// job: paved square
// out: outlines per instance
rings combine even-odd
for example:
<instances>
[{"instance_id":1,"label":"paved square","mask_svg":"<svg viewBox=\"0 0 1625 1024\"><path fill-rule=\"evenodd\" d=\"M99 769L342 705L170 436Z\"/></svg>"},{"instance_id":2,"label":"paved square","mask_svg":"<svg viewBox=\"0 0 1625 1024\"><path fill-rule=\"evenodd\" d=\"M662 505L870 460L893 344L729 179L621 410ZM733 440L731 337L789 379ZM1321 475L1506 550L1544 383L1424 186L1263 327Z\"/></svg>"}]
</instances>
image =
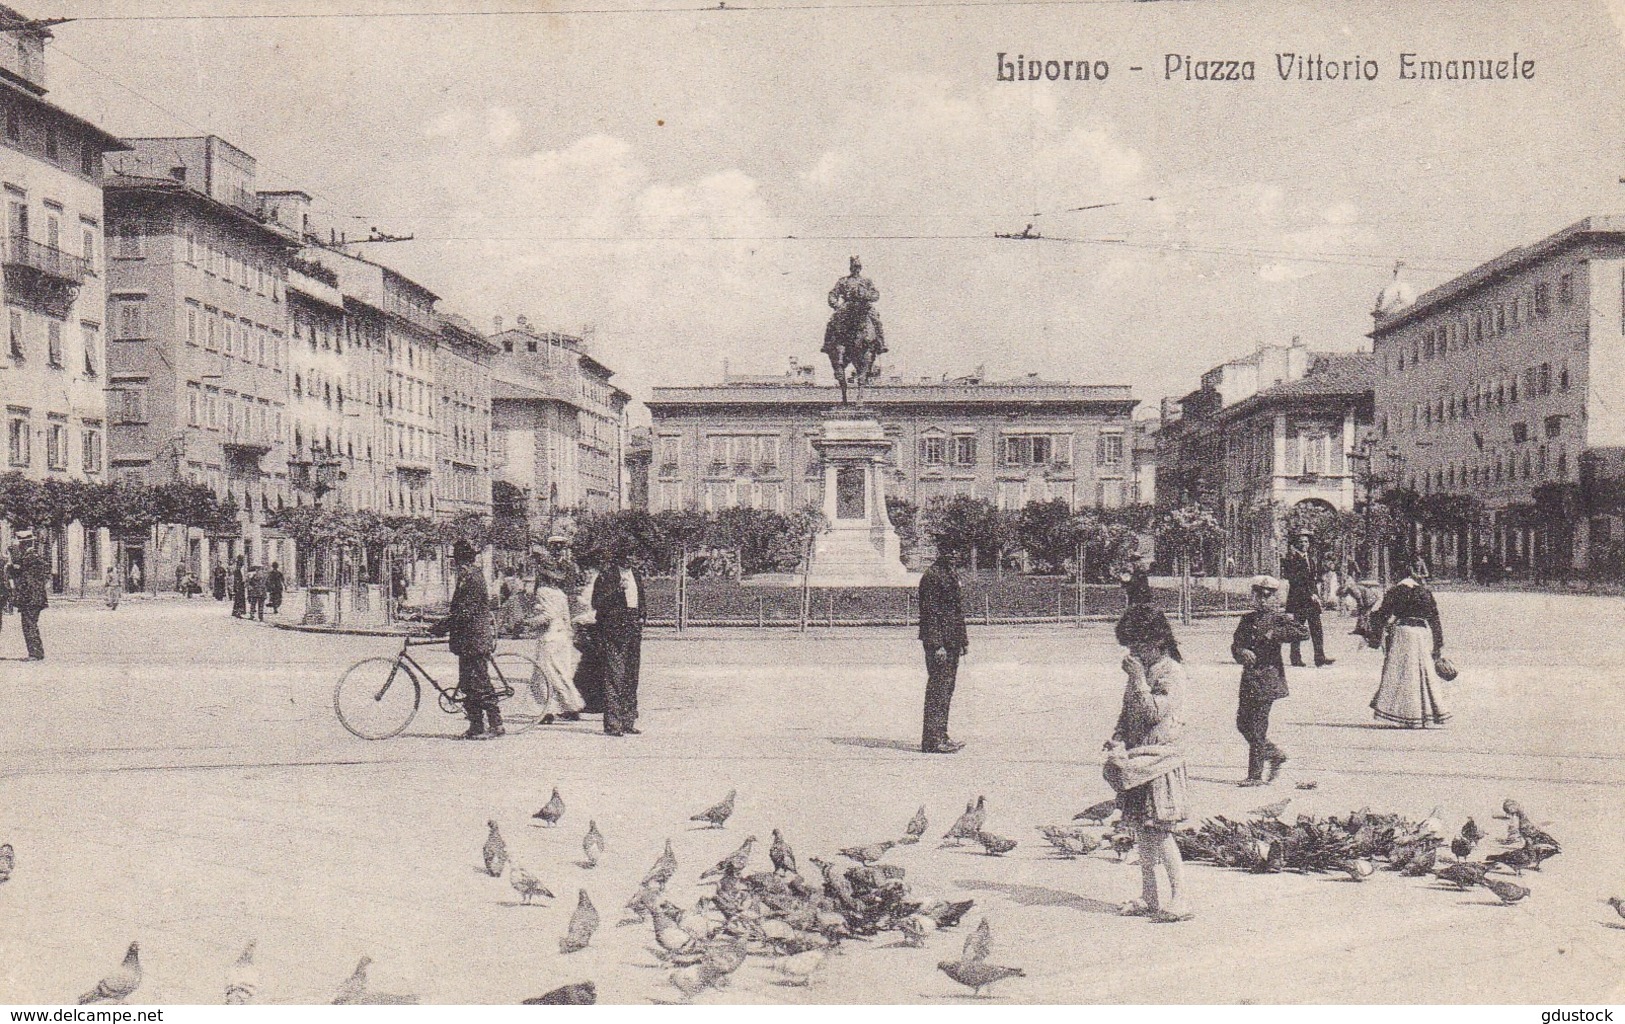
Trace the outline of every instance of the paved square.
<instances>
[{"instance_id":1,"label":"paved square","mask_svg":"<svg viewBox=\"0 0 1625 1024\"><path fill-rule=\"evenodd\" d=\"M1172 927L1116 916L1114 906L1138 893L1138 868L1107 855L1054 861L1034 830L1105 797L1098 752L1116 717L1123 681L1109 627L975 628L954 705L952 733L969 746L954 758L915 754L924 671L917 642L904 629L651 635L645 646L642 737L608 740L590 723L548 727L491 744L449 742L462 724L427 706L406 736L372 744L344 733L330 707L334 680L349 661L393 650L389 639L311 636L234 621L213 601L67 605L46 611L47 663L24 664L14 617L0 631L0 685L10 710L0 722L0 841L16 845L17 872L0 890L0 1002L63 1002L93 986L139 938L146 972L140 1001L221 1002L227 968L249 938L258 938L264 1001L326 1002L363 953L374 958L373 987L437 1002L511 1002L590 977L607 1003L676 998L651 954L649 927L615 927L620 908L669 836L680 863L672 898L691 904L700 873L753 833L765 841L778 826L802 858L895 836L922 802L940 836L972 795L987 794L989 829L1022 841L1003 859L927 842L892 852L916 895L972 896L995 930L994 960L1027 970L991 991L1007 1002L1600 1002L1625 994L1625 925L1602 900L1625 892L1625 759L1620 743L1625 654L1616 641L1625 609L1617 599L1441 593L1449 653L1463 674L1448 690L1455 718L1446 730L1416 732L1375 727L1366 705L1376 685L1378 654L1356 649L1345 618L1327 620L1335 667L1291 671L1292 697L1276 705L1274 734L1293 756L1278 790L1306 813L1343 813L1365 805L1419 817L1438 804L1452 832L1470 814L1499 837L1492 813L1513 796L1564 842L1564 853L1524 880L1535 892L1517 907L1383 871L1361 886L1331 876L1251 875L1200 864L1187 869L1197 919ZM964 928L904 949L893 934L846 944L809 989L783 987L757 957L706 1001L959 1003L966 995L934 967L959 952ZM1237 678L1226 619L1180 631L1193 682L1187 716L1196 814L1238 814L1272 797L1237 787L1246 751L1232 724ZM487 818L500 821L516 857L559 897L532 908L479 868ZM580 887L589 891L605 922L589 949L564 957L557 949ZM690 830L687 817L737 787L739 808L725 831ZM568 806L557 829L532 828L530 817L557 784ZM608 851L596 870L577 866L589 817L607 837Z\"/></svg>"}]
</instances>

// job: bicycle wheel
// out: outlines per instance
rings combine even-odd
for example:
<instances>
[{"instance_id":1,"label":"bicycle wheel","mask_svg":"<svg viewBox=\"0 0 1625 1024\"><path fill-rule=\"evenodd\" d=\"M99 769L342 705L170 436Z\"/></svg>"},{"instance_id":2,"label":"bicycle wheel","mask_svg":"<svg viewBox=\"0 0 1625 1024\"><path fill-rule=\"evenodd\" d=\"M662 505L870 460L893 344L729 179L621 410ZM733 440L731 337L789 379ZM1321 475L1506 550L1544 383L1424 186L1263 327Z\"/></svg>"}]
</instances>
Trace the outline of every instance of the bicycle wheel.
<instances>
[{"instance_id":1,"label":"bicycle wheel","mask_svg":"<svg viewBox=\"0 0 1625 1024\"><path fill-rule=\"evenodd\" d=\"M533 675L539 672L538 664L527 656L514 652L502 652L493 656L492 686L497 691L505 729L512 733L522 733L538 725L543 713L530 684ZM512 692L503 696L505 689Z\"/></svg>"},{"instance_id":2,"label":"bicycle wheel","mask_svg":"<svg viewBox=\"0 0 1625 1024\"><path fill-rule=\"evenodd\" d=\"M415 674L395 658L375 657L356 662L341 677L334 691L334 709L342 725L356 737L370 740L382 740L398 735L410 724L419 707L420 686Z\"/></svg>"}]
</instances>

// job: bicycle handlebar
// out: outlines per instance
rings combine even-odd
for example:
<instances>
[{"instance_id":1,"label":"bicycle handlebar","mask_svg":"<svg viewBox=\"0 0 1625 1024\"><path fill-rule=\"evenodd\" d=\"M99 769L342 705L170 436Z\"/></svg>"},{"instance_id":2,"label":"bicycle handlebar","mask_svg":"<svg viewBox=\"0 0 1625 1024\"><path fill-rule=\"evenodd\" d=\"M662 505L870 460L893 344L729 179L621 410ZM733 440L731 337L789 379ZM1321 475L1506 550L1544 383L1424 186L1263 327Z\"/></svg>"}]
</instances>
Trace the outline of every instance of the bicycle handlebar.
<instances>
[{"instance_id":1,"label":"bicycle handlebar","mask_svg":"<svg viewBox=\"0 0 1625 1024\"><path fill-rule=\"evenodd\" d=\"M404 639L404 647L426 646L449 643L449 637L445 636L407 635Z\"/></svg>"}]
</instances>

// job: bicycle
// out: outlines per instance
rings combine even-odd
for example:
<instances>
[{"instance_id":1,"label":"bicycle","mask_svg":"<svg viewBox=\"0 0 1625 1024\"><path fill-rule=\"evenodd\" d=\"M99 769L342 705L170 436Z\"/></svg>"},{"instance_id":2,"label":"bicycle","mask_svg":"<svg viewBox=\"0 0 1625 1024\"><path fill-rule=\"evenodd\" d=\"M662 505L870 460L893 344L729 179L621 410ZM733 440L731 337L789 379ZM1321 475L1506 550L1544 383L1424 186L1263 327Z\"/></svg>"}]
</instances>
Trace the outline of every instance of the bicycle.
<instances>
[{"instance_id":1,"label":"bicycle","mask_svg":"<svg viewBox=\"0 0 1625 1024\"><path fill-rule=\"evenodd\" d=\"M393 657L374 656L354 663L341 676L334 690L334 710L341 724L356 737L369 740L384 740L401 734L410 724L418 712L425 682L437 692L437 701L443 713L460 715L465 698L457 687L446 688L408 651L413 647L445 644L445 637L405 637L400 651ZM489 656L492 686L501 705L505 731L515 734L535 727L543 717L530 684L539 670L535 660L516 652L498 652Z\"/></svg>"}]
</instances>

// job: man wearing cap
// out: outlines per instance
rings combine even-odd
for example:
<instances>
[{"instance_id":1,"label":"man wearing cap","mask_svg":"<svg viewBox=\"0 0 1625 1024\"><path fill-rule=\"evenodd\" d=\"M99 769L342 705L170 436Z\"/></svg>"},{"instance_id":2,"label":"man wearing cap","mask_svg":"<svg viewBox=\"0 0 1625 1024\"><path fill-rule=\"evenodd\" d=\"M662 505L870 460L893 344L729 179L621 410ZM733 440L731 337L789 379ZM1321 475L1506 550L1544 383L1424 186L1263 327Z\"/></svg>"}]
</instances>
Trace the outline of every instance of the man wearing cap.
<instances>
[{"instance_id":1,"label":"man wearing cap","mask_svg":"<svg viewBox=\"0 0 1625 1024\"><path fill-rule=\"evenodd\" d=\"M11 603L19 612L29 661L43 661L45 656L39 625L40 612L48 606L50 569L44 557L38 553L33 533L27 530L16 533L17 542L9 572L11 585Z\"/></svg>"},{"instance_id":2,"label":"man wearing cap","mask_svg":"<svg viewBox=\"0 0 1625 1024\"><path fill-rule=\"evenodd\" d=\"M1325 656L1321 612L1317 591L1318 578L1310 552L1310 533L1298 533L1292 538L1291 547L1282 561L1282 575L1288 583L1286 611L1308 627L1308 636L1312 644L1316 668L1332 664L1334 660ZM1292 642L1291 665L1304 668L1299 642Z\"/></svg>"},{"instance_id":3,"label":"man wearing cap","mask_svg":"<svg viewBox=\"0 0 1625 1024\"><path fill-rule=\"evenodd\" d=\"M550 573L560 576L556 583L567 593L573 592L581 586L582 574L569 549L569 539L561 534L553 534L547 538L545 548L533 548L533 553L537 556L538 568L549 568Z\"/></svg>"},{"instance_id":4,"label":"man wearing cap","mask_svg":"<svg viewBox=\"0 0 1625 1024\"><path fill-rule=\"evenodd\" d=\"M1281 581L1268 576L1258 576L1252 582L1254 610L1243 616L1234 632L1231 650L1234 659L1244 666L1241 677L1236 724L1249 746L1248 774L1241 786L1258 786L1273 781L1288 758L1285 752L1268 739L1269 719L1273 701L1288 696L1281 649L1284 643L1300 641L1308 636L1308 628L1281 610Z\"/></svg>"},{"instance_id":5,"label":"man wearing cap","mask_svg":"<svg viewBox=\"0 0 1625 1024\"><path fill-rule=\"evenodd\" d=\"M453 547L453 561L457 571L457 582L448 616L434 625L432 635L448 637L450 651L459 658L459 685L469 725L463 739L493 739L504 734L498 700L489 678L489 658L496 648L488 589L473 546L459 539Z\"/></svg>"}]
</instances>

